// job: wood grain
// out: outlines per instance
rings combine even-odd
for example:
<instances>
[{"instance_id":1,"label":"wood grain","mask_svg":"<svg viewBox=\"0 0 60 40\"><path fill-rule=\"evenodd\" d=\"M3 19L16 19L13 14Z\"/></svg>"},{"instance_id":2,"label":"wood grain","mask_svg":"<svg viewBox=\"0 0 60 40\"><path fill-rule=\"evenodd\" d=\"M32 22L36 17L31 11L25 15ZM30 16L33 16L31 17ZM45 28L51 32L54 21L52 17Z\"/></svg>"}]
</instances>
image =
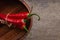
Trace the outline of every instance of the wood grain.
<instances>
[{"instance_id":1,"label":"wood grain","mask_svg":"<svg viewBox=\"0 0 60 40\"><path fill-rule=\"evenodd\" d=\"M28 10L21 2L14 0L16 1L9 1L11 0L7 1L1 0L0 3L0 13L6 14L11 13L15 13L19 12L28 11ZM26 33L25 31L22 31L17 28L8 28L8 26L6 25L2 25L4 26L0 26L0 40L18 40L19 37L19 39L23 38ZM30 24L29 23L29 25L30 25Z\"/></svg>"}]
</instances>

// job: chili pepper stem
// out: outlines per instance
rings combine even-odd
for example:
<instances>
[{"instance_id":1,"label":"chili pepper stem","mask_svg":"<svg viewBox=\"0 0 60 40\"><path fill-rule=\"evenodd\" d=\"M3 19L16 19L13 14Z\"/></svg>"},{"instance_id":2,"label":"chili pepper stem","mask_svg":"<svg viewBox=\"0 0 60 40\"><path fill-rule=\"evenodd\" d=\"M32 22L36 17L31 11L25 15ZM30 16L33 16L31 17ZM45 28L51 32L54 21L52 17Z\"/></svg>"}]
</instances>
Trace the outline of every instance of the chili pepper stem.
<instances>
[{"instance_id":1,"label":"chili pepper stem","mask_svg":"<svg viewBox=\"0 0 60 40\"><path fill-rule=\"evenodd\" d=\"M36 14L29 14L28 17L29 18L34 15L36 15L38 18L38 22L40 20L40 16Z\"/></svg>"},{"instance_id":2,"label":"chili pepper stem","mask_svg":"<svg viewBox=\"0 0 60 40\"><path fill-rule=\"evenodd\" d=\"M31 14L33 7L32 5L30 13L28 15L29 18L34 15L38 16L39 17L38 22L40 20L40 16L36 14Z\"/></svg>"},{"instance_id":3,"label":"chili pepper stem","mask_svg":"<svg viewBox=\"0 0 60 40\"><path fill-rule=\"evenodd\" d=\"M24 25L24 29L27 33L28 31L28 30Z\"/></svg>"}]
</instances>

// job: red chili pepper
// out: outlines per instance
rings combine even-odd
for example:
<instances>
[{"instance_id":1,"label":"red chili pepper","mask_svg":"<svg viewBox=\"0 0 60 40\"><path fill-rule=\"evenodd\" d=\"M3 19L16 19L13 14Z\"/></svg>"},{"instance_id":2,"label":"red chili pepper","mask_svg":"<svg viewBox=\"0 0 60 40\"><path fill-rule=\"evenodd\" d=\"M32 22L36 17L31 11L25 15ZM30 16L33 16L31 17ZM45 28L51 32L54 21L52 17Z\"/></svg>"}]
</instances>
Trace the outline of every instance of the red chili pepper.
<instances>
[{"instance_id":1,"label":"red chili pepper","mask_svg":"<svg viewBox=\"0 0 60 40\"><path fill-rule=\"evenodd\" d=\"M34 15L38 16L39 18L38 20L40 20L40 18L39 15L35 14L31 14L27 12L19 12L21 13L12 14L12 13L8 15L8 19L9 18L20 19L24 19L29 18ZM2 17L7 16L7 15L3 14L5 15L1 14L0 15L2 15Z\"/></svg>"},{"instance_id":2,"label":"red chili pepper","mask_svg":"<svg viewBox=\"0 0 60 40\"><path fill-rule=\"evenodd\" d=\"M30 14L27 12L19 12L21 13L12 14L14 13L9 14L8 17L19 18L27 18L27 14L28 15Z\"/></svg>"},{"instance_id":3,"label":"red chili pepper","mask_svg":"<svg viewBox=\"0 0 60 40\"><path fill-rule=\"evenodd\" d=\"M7 19L7 21L14 24L15 25L21 25L17 27L21 29L23 30L24 28L27 32L28 31L26 27L26 25L24 19L18 19L20 20L14 19Z\"/></svg>"},{"instance_id":4,"label":"red chili pepper","mask_svg":"<svg viewBox=\"0 0 60 40\"><path fill-rule=\"evenodd\" d=\"M27 32L27 27L26 29L25 25L24 21L26 20L22 20L28 18L29 18L34 15L38 16L39 18L38 20L40 20L40 18L37 14L30 14L27 12L19 12L21 13L13 14L6 15L4 14L5 15L0 14L0 18L1 18L7 21L8 22L9 22L15 25L21 25L23 29L25 29Z\"/></svg>"},{"instance_id":5,"label":"red chili pepper","mask_svg":"<svg viewBox=\"0 0 60 40\"><path fill-rule=\"evenodd\" d=\"M22 19L20 18L24 19L29 18L34 15L38 16L39 18L38 20L40 20L40 18L39 15L35 14L31 14L27 12L20 12L16 14L12 14L14 13L8 15L9 18L13 18L11 17L19 19L18 18Z\"/></svg>"},{"instance_id":6,"label":"red chili pepper","mask_svg":"<svg viewBox=\"0 0 60 40\"><path fill-rule=\"evenodd\" d=\"M21 24L23 25L18 25L16 26L22 30L26 30L28 33L28 29L26 27L26 23Z\"/></svg>"},{"instance_id":7,"label":"red chili pepper","mask_svg":"<svg viewBox=\"0 0 60 40\"><path fill-rule=\"evenodd\" d=\"M2 14L0 14L0 18L8 22L18 26L18 28L23 29L21 30L25 29L27 32L28 30L26 27L25 20L24 19L20 19L8 18L6 20L6 15Z\"/></svg>"},{"instance_id":8,"label":"red chili pepper","mask_svg":"<svg viewBox=\"0 0 60 40\"><path fill-rule=\"evenodd\" d=\"M6 18L6 15L0 13L0 19L2 19Z\"/></svg>"}]
</instances>

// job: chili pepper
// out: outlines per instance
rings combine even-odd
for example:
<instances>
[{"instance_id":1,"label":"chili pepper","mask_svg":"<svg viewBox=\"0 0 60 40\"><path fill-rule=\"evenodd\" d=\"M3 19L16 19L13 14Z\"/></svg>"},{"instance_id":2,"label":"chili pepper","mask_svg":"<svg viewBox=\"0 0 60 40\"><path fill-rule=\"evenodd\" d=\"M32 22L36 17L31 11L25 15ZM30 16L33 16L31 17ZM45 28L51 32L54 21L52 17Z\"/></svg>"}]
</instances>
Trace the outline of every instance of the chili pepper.
<instances>
[{"instance_id":1,"label":"chili pepper","mask_svg":"<svg viewBox=\"0 0 60 40\"><path fill-rule=\"evenodd\" d=\"M23 30L24 28L27 32L28 30L25 25L26 20L22 19L17 20L19 19L11 19L9 18L5 21L9 21L8 22L18 26L19 25L21 26L17 27Z\"/></svg>"},{"instance_id":2,"label":"chili pepper","mask_svg":"<svg viewBox=\"0 0 60 40\"><path fill-rule=\"evenodd\" d=\"M0 14L0 18L10 23L14 24L13 24L18 26L18 28L22 29L22 30L25 29L26 31L29 31L27 30L25 23L27 21L23 19L14 19L15 18L11 19L11 18L7 18L7 19L5 17L7 16L3 14ZM19 25L19 26L18 26Z\"/></svg>"},{"instance_id":3,"label":"chili pepper","mask_svg":"<svg viewBox=\"0 0 60 40\"><path fill-rule=\"evenodd\" d=\"M24 24L22 20L23 19L29 18L34 15L38 16L39 18L38 20L40 20L40 18L37 14L30 14L27 12L21 12L17 14L10 14L7 16L8 15L3 15L3 17L1 14L1 18L7 21L8 22L9 22L15 25L21 25L23 26L26 31L28 29L24 26L23 25ZM8 17L6 20L6 16ZM21 20L18 20L19 19Z\"/></svg>"},{"instance_id":4,"label":"chili pepper","mask_svg":"<svg viewBox=\"0 0 60 40\"><path fill-rule=\"evenodd\" d=\"M28 31L26 27L26 23L25 25L26 20L22 19L16 20L18 19L7 19L7 21L14 24L15 25L20 25L19 28L23 30L24 28L27 32Z\"/></svg>"},{"instance_id":5,"label":"chili pepper","mask_svg":"<svg viewBox=\"0 0 60 40\"><path fill-rule=\"evenodd\" d=\"M21 13L13 14L9 14L8 17L9 18L21 19L24 19L29 18L34 15L38 16L39 17L38 22L40 19L39 15L35 14L31 14L27 12L19 12ZM1 13L0 16L1 14L3 18L4 17ZM6 15L5 14L5 16L6 16Z\"/></svg>"},{"instance_id":6,"label":"chili pepper","mask_svg":"<svg viewBox=\"0 0 60 40\"><path fill-rule=\"evenodd\" d=\"M40 20L40 18L39 15L35 14L31 14L27 12L20 12L16 14L11 14L7 16L13 18L11 17L16 18L18 19L19 17L20 19L23 18L24 19L29 18L34 15L38 16L39 18L38 20Z\"/></svg>"},{"instance_id":7,"label":"chili pepper","mask_svg":"<svg viewBox=\"0 0 60 40\"><path fill-rule=\"evenodd\" d=\"M20 24L21 22L21 25L24 21L24 19L18 19L20 20L8 18L4 20L6 20L7 21L14 24Z\"/></svg>"},{"instance_id":8,"label":"chili pepper","mask_svg":"<svg viewBox=\"0 0 60 40\"><path fill-rule=\"evenodd\" d=\"M26 23L21 24L23 25L18 25L16 26L22 30L24 30L28 32L28 29L26 27Z\"/></svg>"},{"instance_id":9,"label":"chili pepper","mask_svg":"<svg viewBox=\"0 0 60 40\"><path fill-rule=\"evenodd\" d=\"M6 15L0 13L0 19L2 19L6 18Z\"/></svg>"}]
</instances>

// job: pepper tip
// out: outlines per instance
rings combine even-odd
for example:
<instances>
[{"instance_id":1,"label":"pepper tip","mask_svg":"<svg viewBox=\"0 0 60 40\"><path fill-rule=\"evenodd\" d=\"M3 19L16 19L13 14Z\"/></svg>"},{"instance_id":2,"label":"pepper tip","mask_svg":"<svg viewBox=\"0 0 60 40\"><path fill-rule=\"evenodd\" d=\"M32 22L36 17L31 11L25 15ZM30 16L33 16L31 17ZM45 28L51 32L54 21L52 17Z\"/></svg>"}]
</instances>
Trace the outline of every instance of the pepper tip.
<instances>
[{"instance_id":1,"label":"pepper tip","mask_svg":"<svg viewBox=\"0 0 60 40\"><path fill-rule=\"evenodd\" d=\"M25 31L28 32L28 29L24 26Z\"/></svg>"}]
</instances>

